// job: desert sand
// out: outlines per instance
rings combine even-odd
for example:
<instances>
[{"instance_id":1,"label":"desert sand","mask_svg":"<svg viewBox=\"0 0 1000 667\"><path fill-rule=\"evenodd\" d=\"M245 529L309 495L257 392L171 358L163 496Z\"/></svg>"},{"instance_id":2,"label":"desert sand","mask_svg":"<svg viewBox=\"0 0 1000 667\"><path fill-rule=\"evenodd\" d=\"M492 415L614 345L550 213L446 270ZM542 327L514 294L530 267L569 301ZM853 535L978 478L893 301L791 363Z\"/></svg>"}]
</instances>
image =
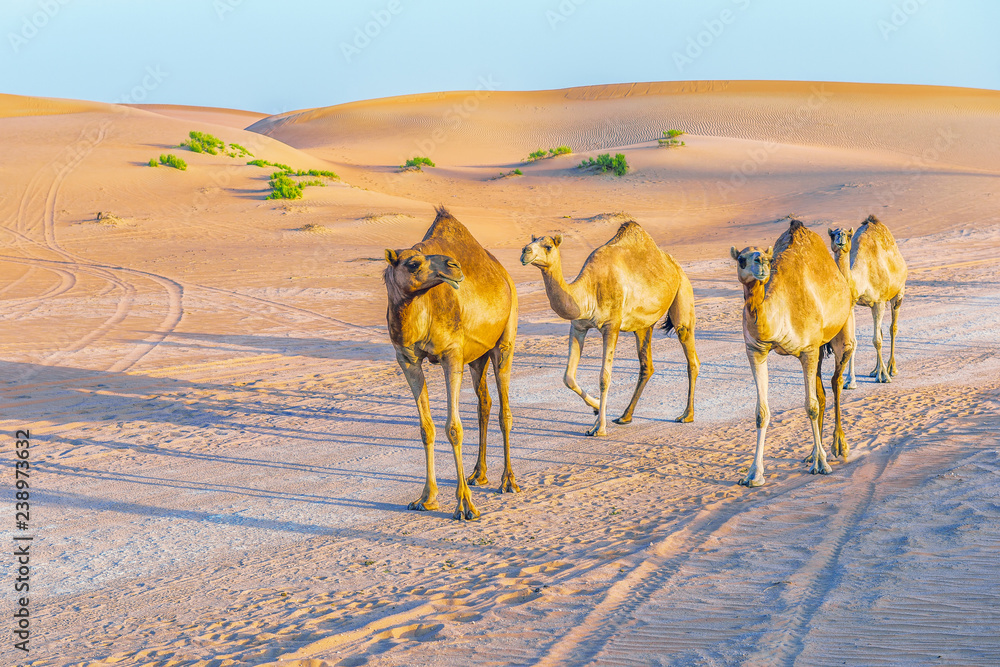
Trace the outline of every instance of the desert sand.
<instances>
[{"instance_id":1,"label":"desert sand","mask_svg":"<svg viewBox=\"0 0 1000 667\"><path fill-rule=\"evenodd\" d=\"M13 432L31 430L31 651L16 651L9 621L0 632L3 663L26 665L286 665L996 665L1000 660L1000 587L996 585L1000 529L1000 360L996 344L1000 321L1000 93L980 90L839 83L718 81L618 85L537 92L466 91L366 101L269 117L246 111L159 106L134 107L0 95L0 352L5 430L4 545L13 535ZM875 361L870 313L858 307L858 389L844 392L845 433L853 451L827 476L811 476L802 460L812 446L798 360L771 355L767 485L754 490L736 485L753 456L755 395L740 329L742 294L728 248L772 244L793 215L825 238L827 226L858 226L872 212L890 227L910 268L897 352L900 374L884 386L866 376ZM489 426L489 486L472 489L481 520L453 522L455 470L444 430L444 383L438 367L426 368L436 423L441 511L406 511L421 489L424 471L416 409L395 359L385 326L384 251L419 242L439 203L446 205L507 268L517 284L521 315L512 378L514 468L522 493L497 494L502 452L495 412ZM629 426L610 424L607 438L585 438L593 412L562 384L569 325L550 310L538 270L517 260L532 234L563 234L562 259L568 276L630 216L682 265L694 286L700 368L693 424L672 423L686 401L686 367L676 338L653 337L655 370ZM208 132L294 169L333 169L341 178L294 200L266 200L269 169L176 147L193 130ZM608 409L616 417L631 396L638 369L632 336L621 336ZM632 170L622 178L579 172L580 159L607 152L625 154ZM472 470L478 441L474 396L466 374L462 394L466 470ZM596 392L600 341L592 332L577 376L590 393ZM529 151L566 144L575 153L523 164ZM672 127L686 131L684 148L659 149L655 139ZM397 166L414 155L430 156L438 166L399 174ZM163 152L186 159L187 171L146 165ZM9 620L15 603L8 573L0 609ZM828 405L825 445L831 446L832 405Z\"/></svg>"}]
</instances>

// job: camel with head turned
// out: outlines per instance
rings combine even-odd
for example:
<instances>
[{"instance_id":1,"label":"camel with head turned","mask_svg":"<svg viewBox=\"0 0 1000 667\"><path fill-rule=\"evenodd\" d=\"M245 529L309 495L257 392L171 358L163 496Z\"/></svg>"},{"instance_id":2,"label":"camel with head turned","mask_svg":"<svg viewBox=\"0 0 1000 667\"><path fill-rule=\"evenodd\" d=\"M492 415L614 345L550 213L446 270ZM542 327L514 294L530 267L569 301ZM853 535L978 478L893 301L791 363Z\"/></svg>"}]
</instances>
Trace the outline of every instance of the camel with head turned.
<instances>
[{"instance_id":1,"label":"camel with head turned","mask_svg":"<svg viewBox=\"0 0 1000 667\"><path fill-rule=\"evenodd\" d=\"M767 395L768 383L767 355L772 349L779 354L795 356L801 361L805 381L806 407L813 433L813 452L805 461L813 463L809 472L825 474L831 472L822 443L822 433L825 399L821 375L821 364L825 348L832 348L836 364L832 382L836 421L832 453L847 458L849 450L842 428L840 407L844 366L852 355L854 346L854 321L850 287L817 234L809 230L798 220L792 220L789 229L782 234L773 248L748 247L741 251L731 247L731 256L738 263L737 274L744 290L743 331L747 353L757 390L757 441L754 461L741 485L759 486L765 483L763 458L766 432L770 419Z\"/></svg>"},{"instance_id":2,"label":"camel with head turned","mask_svg":"<svg viewBox=\"0 0 1000 667\"><path fill-rule=\"evenodd\" d=\"M421 241L408 250L386 250L385 282L388 295L387 322L396 357L417 403L426 463L426 480L421 496L409 504L409 509L428 510L438 509L434 454L434 431L422 361L442 365L447 389L447 434L453 450L458 479L456 519L476 519L480 514L472 502L469 484L486 484L486 441L491 402L486 381L486 364L492 363L500 404L499 420L503 438L505 463L499 491L518 492L510 457L510 434L512 418L508 397L512 357L517 329L517 298L513 281L494 256L482 247L468 230L443 207L438 207L436 219ZM463 432L458 406L464 364L469 364L478 401L480 446L477 466L466 480L461 452Z\"/></svg>"},{"instance_id":3,"label":"camel with head turned","mask_svg":"<svg viewBox=\"0 0 1000 667\"><path fill-rule=\"evenodd\" d=\"M889 229L873 215L869 215L855 234L853 229L828 229L831 245L838 264L849 278L856 293L856 302L871 309L874 327L873 342L876 353L876 363L869 375L881 383L888 383L897 373L895 353L899 311L905 294L905 285L907 277L907 266ZM882 349L883 337L881 327L886 303L891 304L890 350L888 366L883 360ZM848 368L847 389L856 387L853 356Z\"/></svg>"},{"instance_id":4,"label":"camel with head turned","mask_svg":"<svg viewBox=\"0 0 1000 667\"><path fill-rule=\"evenodd\" d=\"M694 341L695 312L692 288L684 272L674 259L658 248L650 236L635 221L626 221L608 242L592 252L575 280L570 284L564 279L559 249L562 235L535 237L523 248L521 262L540 268L551 307L562 318L571 320L568 363L563 382L595 410L598 419L586 435L606 435L606 406L614 353L620 330L635 333L640 368L638 381L630 402L622 415L615 422L623 425L631 421L636 404L653 371L651 343L654 325L666 315L664 330L675 329L687 361L688 389L686 409L675 421L691 422L694 414L694 389L699 367ZM577 384L576 373L586 334L592 328L600 330L603 338L603 360L600 379L600 401L593 398Z\"/></svg>"}]
</instances>

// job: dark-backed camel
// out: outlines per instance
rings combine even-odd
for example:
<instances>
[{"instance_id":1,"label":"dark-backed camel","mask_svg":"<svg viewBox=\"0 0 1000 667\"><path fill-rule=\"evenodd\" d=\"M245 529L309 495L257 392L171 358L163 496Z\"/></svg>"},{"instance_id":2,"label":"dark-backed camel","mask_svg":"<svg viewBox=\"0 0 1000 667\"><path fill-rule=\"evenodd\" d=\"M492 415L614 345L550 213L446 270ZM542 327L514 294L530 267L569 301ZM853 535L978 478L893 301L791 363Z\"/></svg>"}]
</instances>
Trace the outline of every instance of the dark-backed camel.
<instances>
[{"instance_id":1,"label":"dark-backed camel","mask_svg":"<svg viewBox=\"0 0 1000 667\"><path fill-rule=\"evenodd\" d=\"M627 221L621 225L614 237L591 253L576 279L571 284L564 280L559 249L562 235L535 237L523 248L521 262L540 268L550 305L557 315L571 321L568 364L564 377L564 383L596 411L597 419L587 435L606 435L606 407L614 353L620 330L635 332L640 369L638 381L631 400L621 417L613 421L619 424L629 423L640 395L654 371L651 344L654 326L665 314L664 330L675 329L687 361L688 389L686 409L675 421L691 422L694 415L694 390L700 364L694 345L695 320L693 290L683 270L671 256L660 249L637 222ZM600 329L603 339L603 360L600 379L600 402L594 399L577 384L576 373L586 335L589 329Z\"/></svg>"},{"instance_id":2,"label":"dark-backed camel","mask_svg":"<svg viewBox=\"0 0 1000 667\"><path fill-rule=\"evenodd\" d=\"M778 239L773 250L748 247L741 251L731 247L731 256L738 263L737 274L744 290L743 331L746 349L757 391L757 441L754 461L741 484L748 486L764 485L764 443L770 416L767 396L768 384L767 354L773 349L779 354L795 356L801 361L805 382L805 405L812 429L814 448L806 461L813 463L809 472L825 474L831 472L822 443L822 433L825 399L821 373L822 356L828 343L836 362L832 384L835 408L833 455L847 457L849 450L842 428L840 403L844 367L854 350L854 321L850 287L818 235L804 227L800 221L792 220L789 228Z\"/></svg>"},{"instance_id":3,"label":"dark-backed camel","mask_svg":"<svg viewBox=\"0 0 1000 667\"><path fill-rule=\"evenodd\" d=\"M434 221L421 242L406 250L386 250L384 278L388 295L387 322L396 357L416 401L426 459L426 480L421 497L409 504L409 509L428 510L438 509L433 447L435 435L422 363L424 359L442 366L447 390L447 434L453 450L458 477L456 519L476 519L480 514L472 502L469 484L486 484L486 441L491 402L486 381L486 363L492 362L500 403L499 421L503 437L505 464L500 485L500 492L519 492L511 465L510 448L511 412L508 399L512 356L517 328L517 297L512 279L496 258L479 244L470 231L441 206ZM477 464L471 476L465 479L461 449L463 432L458 406L464 364L469 364L478 401L480 445Z\"/></svg>"}]
</instances>

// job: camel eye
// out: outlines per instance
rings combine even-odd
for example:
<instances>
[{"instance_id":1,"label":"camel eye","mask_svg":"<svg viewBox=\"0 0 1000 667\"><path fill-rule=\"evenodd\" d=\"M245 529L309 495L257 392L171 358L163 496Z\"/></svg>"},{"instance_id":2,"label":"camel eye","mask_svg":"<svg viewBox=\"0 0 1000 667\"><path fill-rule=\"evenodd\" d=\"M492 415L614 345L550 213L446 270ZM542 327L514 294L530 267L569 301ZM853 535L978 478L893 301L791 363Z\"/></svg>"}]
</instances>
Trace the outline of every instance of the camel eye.
<instances>
[{"instance_id":1,"label":"camel eye","mask_svg":"<svg viewBox=\"0 0 1000 667\"><path fill-rule=\"evenodd\" d=\"M739 265L741 269L745 269L746 267L746 258L741 256L738 260Z\"/></svg>"},{"instance_id":2,"label":"camel eye","mask_svg":"<svg viewBox=\"0 0 1000 667\"><path fill-rule=\"evenodd\" d=\"M411 261L406 264L406 266L410 271L414 271L418 269L420 265L417 261Z\"/></svg>"},{"instance_id":3,"label":"camel eye","mask_svg":"<svg viewBox=\"0 0 1000 667\"><path fill-rule=\"evenodd\" d=\"M544 244L546 245L543 245L544 250L548 252L552 250L553 248L553 246L549 244Z\"/></svg>"}]
</instances>

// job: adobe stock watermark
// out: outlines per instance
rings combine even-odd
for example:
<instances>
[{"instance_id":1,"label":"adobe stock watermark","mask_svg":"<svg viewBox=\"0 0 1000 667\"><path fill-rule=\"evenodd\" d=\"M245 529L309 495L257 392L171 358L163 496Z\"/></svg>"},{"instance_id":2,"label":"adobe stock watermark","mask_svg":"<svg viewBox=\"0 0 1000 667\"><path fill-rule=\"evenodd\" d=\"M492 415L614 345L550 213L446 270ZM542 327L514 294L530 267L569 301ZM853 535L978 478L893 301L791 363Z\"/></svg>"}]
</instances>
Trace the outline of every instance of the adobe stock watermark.
<instances>
[{"instance_id":1,"label":"adobe stock watermark","mask_svg":"<svg viewBox=\"0 0 1000 667\"><path fill-rule=\"evenodd\" d=\"M554 10L552 9L546 10L545 17L549 24L551 30L555 31L560 24L567 22L570 17L576 12L578 7L584 4L587 0L561 0Z\"/></svg>"},{"instance_id":2,"label":"adobe stock watermark","mask_svg":"<svg viewBox=\"0 0 1000 667\"><path fill-rule=\"evenodd\" d=\"M702 56L706 49L710 48L725 31L727 26L732 25L738 17L738 12L728 8L723 8L714 19L703 21L704 28L695 35L687 37L687 44L683 51L674 51L672 55L676 67L679 73L683 72L685 68L691 65ZM730 0L740 13L749 8L752 0Z\"/></svg>"},{"instance_id":3,"label":"adobe stock watermark","mask_svg":"<svg viewBox=\"0 0 1000 667\"><path fill-rule=\"evenodd\" d=\"M352 59L360 55L382 32L386 28L390 25L394 17L400 14L403 10L401 0L389 0L385 8L370 12L372 20L368 21L362 26L355 27L352 42L341 42L339 46L347 63L351 63Z\"/></svg>"},{"instance_id":4,"label":"adobe stock watermark","mask_svg":"<svg viewBox=\"0 0 1000 667\"><path fill-rule=\"evenodd\" d=\"M884 41L888 42L891 35L908 23L911 17L917 13L928 0L903 0L903 2L892 4L892 11L888 20L882 19L878 20L877 26L882 35Z\"/></svg>"},{"instance_id":5,"label":"adobe stock watermark","mask_svg":"<svg viewBox=\"0 0 1000 667\"><path fill-rule=\"evenodd\" d=\"M224 22L226 15L232 12L243 3L243 0L213 0L213 7L219 20Z\"/></svg>"},{"instance_id":6,"label":"adobe stock watermark","mask_svg":"<svg viewBox=\"0 0 1000 667\"><path fill-rule=\"evenodd\" d=\"M448 141L453 131L457 129L478 110L482 101L488 98L490 93L499 89L499 83L494 80L492 75L479 76L479 84L476 89L446 109L441 116L441 124L423 138L414 141L415 154L424 157L432 157L437 148ZM403 183L404 174L396 173L390 176L388 183L392 188ZM413 157L414 152L399 156L400 164Z\"/></svg>"},{"instance_id":7,"label":"adobe stock watermark","mask_svg":"<svg viewBox=\"0 0 1000 667\"><path fill-rule=\"evenodd\" d=\"M755 175L768 160L780 149L782 144L778 141L770 140L758 148L751 148L746 151L747 158L737 167L733 167L729 180L717 182L717 192L724 197L746 184L749 177ZM810 120L815 112L822 107L833 97L834 93L826 89L825 84L811 85L811 94L805 102L796 108L793 114L787 117L782 125L778 129L777 136L782 137L787 137L797 130L805 126Z\"/></svg>"},{"instance_id":8,"label":"adobe stock watermark","mask_svg":"<svg viewBox=\"0 0 1000 667\"><path fill-rule=\"evenodd\" d=\"M892 206L895 202L897 197L905 193L919 181L941 158L942 154L949 150L961 136L950 127L948 128L939 128L933 142L918 155L911 158L902 166L905 171L914 170L905 177L897 178L887 184L885 188L875 192L875 199L884 207Z\"/></svg>"},{"instance_id":9,"label":"adobe stock watermark","mask_svg":"<svg viewBox=\"0 0 1000 667\"><path fill-rule=\"evenodd\" d=\"M162 82L169 76L169 73L162 70L161 66L157 65L155 66L148 66L144 69L146 73L142 78L140 83L132 87L129 92L112 101L113 104L118 104L125 105L139 103L143 102L153 90L159 87Z\"/></svg>"},{"instance_id":10,"label":"adobe stock watermark","mask_svg":"<svg viewBox=\"0 0 1000 667\"><path fill-rule=\"evenodd\" d=\"M38 10L22 17L22 22L19 32L8 32L8 40L14 53L18 52L56 17L64 6L72 0L39 0L37 4Z\"/></svg>"}]
</instances>

